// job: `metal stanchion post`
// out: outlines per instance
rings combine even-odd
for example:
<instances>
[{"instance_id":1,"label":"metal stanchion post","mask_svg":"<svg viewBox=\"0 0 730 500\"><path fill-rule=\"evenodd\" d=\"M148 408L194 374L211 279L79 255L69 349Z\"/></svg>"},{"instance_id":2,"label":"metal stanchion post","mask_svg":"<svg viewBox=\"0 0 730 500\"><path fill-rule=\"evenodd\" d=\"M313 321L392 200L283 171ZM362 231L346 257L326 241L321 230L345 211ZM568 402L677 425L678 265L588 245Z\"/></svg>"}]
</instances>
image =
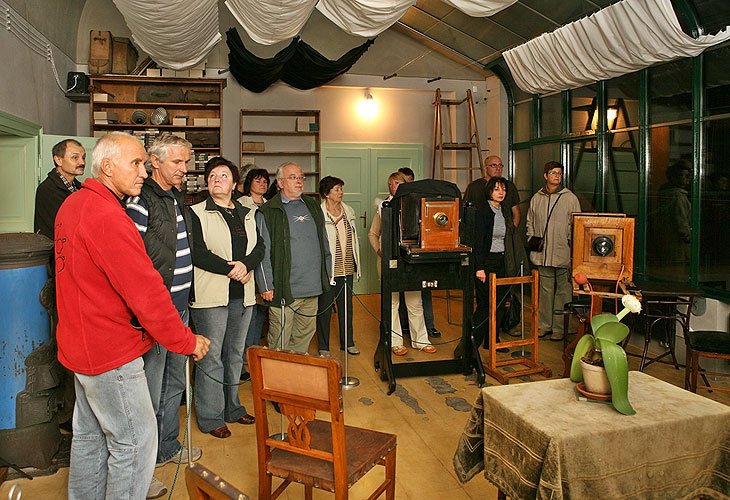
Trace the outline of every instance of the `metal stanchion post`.
<instances>
[{"instance_id":1,"label":"metal stanchion post","mask_svg":"<svg viewBox=\"0 0 730 500\"><path fill-rule=\"evenodd\" d=\"M186 355L185 366L185 381L186 385L185 389L186 397L186 409L188 418L186 418L186 426L188 453L188 464L192 466L192 459L193 455L192 446L191 423L191 389L190 391L191 383L190 357Z\"/></svg>"},{"instance_id":2,"label":"metal stanchion post","mask_svg":"<svg viewBox=\"0 0 730 500\"><path fill-rule=\"evenodd\" d=\"M349 355L348 348L348 310L347 306L348 302L347 297L347 278L345 275L344 280L344 284L343 293L345 294L344 299L344 308L344 334L345 356L345 367L344 376L341 381L342 388L347 389L357 387L360 383L359 379L355 377L348 377L348 359Z\"/></svg>"},{"instance_id":3,"label":"metal stanchion post","mask_svg":"<svg viewBox=\"0 0 730 500\"><path fill-rule=\"evenodd\" d=\"M524 328L524 315L522 309L520 312L521 340L524 340L525 335ZM520 289L521 295L520 300L521 302L520 304L521 310L524 306L524 283L520 283ZM524 277L524 262L520 261L520 277ZM524 344L521 348L521 352L522 356L525 356L525 349Z\"/></svg>"},{"instance_id":4,"label":"metal stanchion post","mask_svg":"<svg viewBox=\"0 0 730 500\"><path fill-rule=\"evenodd\" d=\"M284 333L285 321L285 308L286 306L284 297L281 300L281 320L280 343L280 349L283 350L285 349ZM283 441L287 439L287 435L284 431L285 427L284 415L281 412L280 419L280 433L274 434L269 437L276 440Z\"/></svg>"}]
</instances>

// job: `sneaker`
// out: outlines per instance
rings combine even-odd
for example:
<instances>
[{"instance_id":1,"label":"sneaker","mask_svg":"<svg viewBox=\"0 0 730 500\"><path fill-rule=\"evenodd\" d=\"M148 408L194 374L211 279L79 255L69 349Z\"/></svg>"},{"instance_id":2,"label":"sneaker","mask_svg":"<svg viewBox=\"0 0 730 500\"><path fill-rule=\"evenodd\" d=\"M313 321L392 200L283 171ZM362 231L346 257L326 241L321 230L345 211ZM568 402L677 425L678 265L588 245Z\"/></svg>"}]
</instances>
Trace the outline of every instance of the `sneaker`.
<instances>
[{"instance_id":1,"label":"sneaker","mask_svg":"<svg viewBox=\"0 0 730 500\"><path fill-rule=\"evenodd\" d=\"M552 331L548 330L538 329L538 337L540 338L544 338L552 334Z\"/></svg>"},{"instance_id":2,"label":"sneaker","mask_svg":"<svg viewBox=\"0 0 730 500\"><path fill-rule=\"evenodd\" d=\"M428 330L428 336L435 338L440 338L442 333L435 328L433 328Z\"/></svg>"},{"instance_id":3,"label":"sneaker","mask_svg":"<svg viewBox=\"0 0 730 500\"><path fill-rule=\"evenodd\" d=\"M181 463L186 464L188 463L188 447L185 445L182 449L182 458L180 458L180 451L168 459L162 462L155 464L157 468L161 467L169 463L177 463L179 459ZM202 455L202 448L193 445L192 449L193 457L192 461L194 462L199 460ZM156 498L154 497L148 497L149 498ZM154 483L154 477L153 480Z\"/></svg>"},{"instance_id":4,"label":"sneaker","mask_svg":"<svg viewBox=\"0 0 730 500\"><path fill-rule=\"evenodd\" d=\"M330 351L328 350L319 350L319 355L322 356L330 356Z\"/></svg>"},{"instance_id":5,"label":"sneaker","mask_svg":"<svg viewBox=\"0 0 730 500\"><path fill-rule=\"evenodd\" d=\"M251 380L251 377L249 372L247 371L242 371L241 375L240 376L240 381L242 382L246 382Z\"/></svg>"},{"instance_id":6,"label":"sneaker","mask_svg":"<svg viewBox=\"0 0 730 500\"><path fill-rule=\"evenodd\" d=\"M561 332L553 332L550 337L549 340L553 342L559 342L563 341L565 335Z\"/></svg>"},{"instance_id":7,"label":"sneaker","mask_svg":"<svg viewBox=\"0 0 730 500\"><path fill-rule=\"evenodd\" d=\"M147 492L146 499L152 499L161 497L168 492L167 488L164 483L157 479L158 478L153 477Z\"/></svg>"},{"instance_id":8,"label":"sneaker","mask_svg":"<svg viewBox=\"0 0 730 500\"><path fill-rule=\"evenodd\" d=\"M354 345L347 348L347 352L352 355L358 355L360 354L360 350Z\"/></svg>"}]
</instances>

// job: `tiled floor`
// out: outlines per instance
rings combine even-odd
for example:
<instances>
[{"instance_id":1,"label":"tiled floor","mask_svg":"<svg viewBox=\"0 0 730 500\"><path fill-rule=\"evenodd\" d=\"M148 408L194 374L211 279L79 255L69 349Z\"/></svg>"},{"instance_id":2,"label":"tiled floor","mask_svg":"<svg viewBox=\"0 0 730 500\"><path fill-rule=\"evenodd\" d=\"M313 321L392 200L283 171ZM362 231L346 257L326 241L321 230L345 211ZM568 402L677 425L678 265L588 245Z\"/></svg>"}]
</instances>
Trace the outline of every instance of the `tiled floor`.
<instances>
[{"instance_id":1,"label":"tiled floor","mask_svg":"<svg viewBox=\"0 0 730 500\"><path fill-rule=\"evenodd\" d=\"M355 342L362 351L362 355L349 357L349 375L359 378L360 386L344 391L345 423L398 434L396 498L425 500L496 499L496 489L481 475L464 485L457 480L452 465L452 458L473 402L479 391L472 376L456 374L427 377L401 378L396 393L387 397L387 386L373 370L373 353L378 340L378 324L359 303L355 300ZM193 443L204 450L200 462L252 497L257 497L255 426L231 425L232 437L222 440L201 434L193 421ZM51 476L7 482L0 486L0 497L5 498L13 482L23 485L23 498L48 500L65 499L68 469L62 469ZM446 317L446 302L443 294L434 294L436 325L444 333L438 353L429 355L411 350L405 359L448 359L452 354L456 339L460 334L460 327L448 324ZM554 378L561 376L563 364L560 357L562 344L543 340L540 344L540 360L552 368ZM376 467L351 489L351 499L365 498L382 479L382 467ZM685 373L665 364L654 364L645 372L681 387ZM175 476L177 466L170 464L156 471L156 476L170 487ZM363 304L379 318L379 295L361 296ZM181 467L172 499L188 499ZM303 487L293 484L281 498L303 499ZM241 400L252 411L250 386L241 386ZM337 350L336 326L333 321L331 348L334 356L341 356L341 351ZM730 394L702 394L730 406ZM315 490L314 499L332 498L331 494ZM638 369L638 358L629 357L629 369ZM278 423L278 415L270 408L270 419ZM315 340L309 351L317 352ZM487 384L496 384L493 379L487 378ZM533 375L535 381L543 378Z\"/></svg>"}]
</instances>

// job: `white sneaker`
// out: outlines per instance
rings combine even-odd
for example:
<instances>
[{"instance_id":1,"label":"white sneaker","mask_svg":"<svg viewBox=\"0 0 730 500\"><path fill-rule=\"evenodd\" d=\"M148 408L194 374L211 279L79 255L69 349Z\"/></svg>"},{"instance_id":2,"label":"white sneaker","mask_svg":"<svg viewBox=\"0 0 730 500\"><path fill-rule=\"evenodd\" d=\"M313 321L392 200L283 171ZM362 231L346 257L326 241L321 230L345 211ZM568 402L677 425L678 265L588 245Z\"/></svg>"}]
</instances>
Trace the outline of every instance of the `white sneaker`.
<instances>
[{"instance_id":1,"label":"white sneaker","mask_svg":"<svg viewBox=\"0 0 730 500\"><path fill-rule=\"evenodd\" d=\"M157 479L158 478L153 477L147 492L146 499L152 499L160 497L164 495L168 492L167 488L164 483Z\"/></svg>"},{"instance_id":2,"label":"white sneaker","mask_svg":"<svg viewBox=\"0 0 730 500\"><path fill-rule=\"evenodd\" d=\"M157 464L154 466L157 468L161 467L169 463L177 463L179 459L181 464L188 464L188 447L184 446L182 449L182 458L180 458L180 452L174 455L165 461ZM192 461L194 462L200 459L202 455L202 448L194 446L192 448L193 457ZM156 498L154 497L147 497L150 498Z\"/></svg>"},{"instance_id":3,"label":"white sneaker","mask_svg":"<svg viewBox=\"0 0 730 500\"><path fill-rule=\"evenodd\" d=\"M322 356L330 356L330 351L328 350L319 350L319 355Z\"/></svg>"}]
</instances>

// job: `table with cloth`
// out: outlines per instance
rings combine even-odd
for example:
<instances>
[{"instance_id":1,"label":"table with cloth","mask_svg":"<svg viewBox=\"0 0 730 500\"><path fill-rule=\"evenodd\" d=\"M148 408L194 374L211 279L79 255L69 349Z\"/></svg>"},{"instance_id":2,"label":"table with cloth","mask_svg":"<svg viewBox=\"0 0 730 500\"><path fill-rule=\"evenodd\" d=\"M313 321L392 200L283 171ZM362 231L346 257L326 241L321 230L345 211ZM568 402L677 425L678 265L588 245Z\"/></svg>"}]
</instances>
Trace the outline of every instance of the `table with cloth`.
<instances>
[{"instance_id":1,"label":"table with cloth","mask_svg":"<svg viewBox=\"0 0 730 500\"><path fill-rule=\"evenodd\" d=\"M730 407L689 392L638 371L630 371L629 376L629 398L637 414L633 416L623 416L609 404L578 399L574 384L569 378L482 388L454 456L454 468L460 480L466 482L483 469L487 479L509 497L515 499L578 499L599 498L603 500L624 498L661 499L693 499L701 496L712 499L730 499Z\"/></svg>"}]
</instances>

